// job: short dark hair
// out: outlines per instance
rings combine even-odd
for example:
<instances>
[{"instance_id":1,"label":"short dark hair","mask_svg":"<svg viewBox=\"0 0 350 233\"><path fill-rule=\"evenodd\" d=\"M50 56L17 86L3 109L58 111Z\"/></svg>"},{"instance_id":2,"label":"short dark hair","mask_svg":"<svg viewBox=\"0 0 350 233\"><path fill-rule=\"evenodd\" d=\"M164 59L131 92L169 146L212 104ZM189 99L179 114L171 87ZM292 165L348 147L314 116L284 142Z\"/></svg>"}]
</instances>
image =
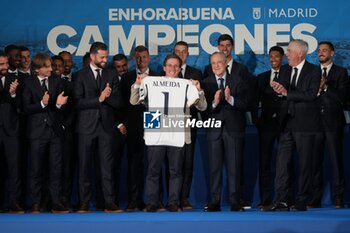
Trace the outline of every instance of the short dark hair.
<instances>
[{"instance_id":1,"label":"short dark hair","mask_svg":"<svg viewBox=\"0 0 350 233\"><path fill-rule=\"evenodd\" d=\"M138 52L142 52L147 51L148 54L149 52L148 48L142 45L137 45L139 46L135 47L134 51L135 53Z\"/></svg>"},{"instance_id":2,"label":"short dark hair","mask_svg":"<svg viewBox=\"0 0 350 233\"><path fill-rule=\"evenodd\" d=\"M127 60L127 57L123 54L117 54L113 56L113 61L118 61Z\"/></svg>"},{"instance_id":3,"label":"short dark hair","mask_svg":"<svg viewBox=\"0 0 350 233\"><path fill-rule=\"evenodd\" d=\"M4 48L4 52L7 54L8 54L12 51L15 50L19 50L19 47L17 45L11 44L9 45L8 45Z\"/></svg>"},{"instance_id":4,"label":"short dark hair","mask_svg":"<svg viewBox=\"0 0 350 233\"><path fill-rule=\"evenodd\" d=\"M47 60L51 60L51 57L46 53L39 53L35 55L32 60L31 65L32 70L35 71L36 69L40 69L40 68L44 67L45 63Z\"/></svg>"},{"instance_id":5,"label":"short dark hair","mask_svg":"<svg viewBox=\"0 0 350 233\"><path fill-rule=\"evenodd\" d=\"M104 50L104 51L108 50L108 46L102 42L95 42L91 45L90 50L90 54L97 54L98 52L98 50Z\"/></svg>"},{"instance_id":6,"label":"short dark hair","mask_svg":"<svg viewBox=\"0 0 350 233\"><path fill-rule=\"evenodd\" d=\"M284 56L284 51L282 47L278 46L272 46L269 50L269 54L273 51L279 52L281 56Z\"/></svg>"},{"instance_id":7,"label":"short dark hair","mask_svg":"<svg viewBox=\"0 0 350 233\"><path fill-rule=\"evenodd\" d=\"M67 54L71 56L72 54L68 51L64 51L66 50L60 52L59 51L58 56L64 55L62 54Z\"/></svg>"},{"instance_id":8,"label":"short dark hair","mask_svg":"<svg viewBox=\"0 0 350 233\"><path fill-rule=\"evenodd\" d=\"M24 46L19 46L18 48L21 52L24 51L30 51L28 47Z\"/></svg>"},{"instance_id":9,"label":"short dark hair","mask_svg":"<svg viewBox=\"0 0 350 233\"><path fill-rule=\"evenodd\" d=\"M175 47L178 45L186 46L188 48L189 47L187 42L183 41L179 41L175 44L174 48Z\"/></svg>"},{"instance_id":10,"label":"short dark hair","mask_svg":"<svg viewBox=\"0 0 350 233\"><path fill-rule=\"evenodd\" d=\"M7 54L2 50L0 50L0 57L7 57Z\"/></svg>"},{"instance_id":11,"label":"short dark hair","mask_svg":"<svg viewBox=\"0 0 350 233\"><path fill-rule=\"evenodd\" d=\"M225 41L229 40L233 46L234 42L232 36L231 36L228 34L223 34L219 36L217 43L219 45L221 41Z\"/></svg>"},{"instance_id":12,"label":"short dark hair","mask_svg":"<svg viewBox=\"0 0 350 233\"><path fill-rule=\"evenodd\" d=\"M64 61L62 57L58 55L55 55L51 57L52 61L57 60L59 60L63 62L64 64Z\"/></svg>"},{"instance_id":13,"label":"short dark hair","mask_svg":"<svg viewBox=\"0 0 350 233\"><path fill-rule=\"evenodd\" d=\"M323 44L328 45L330 47L331 51L335 51L335 49L333 43L332 43L329 41L321 41L320 43L319 41L319 46Z\"/></svg>"},{"instance_id":14,"label":"short dark hair","mask_svg":"<svg viewBox=\"0 0 350 233\"><path fill-rule=\"evenodd\" d=\"M90 59L90 53L88 52L87 51L83 57L83 62L84 62L88 59Z\"/></svg>"},{"instance_id":15,"label":"short dark hair","mask_svg":"<svg viewBox=\"0 0 350 233\"><path fill-rule=\"evenodd\" d=\"M178 60L179 62L180 68L182 65L182 61L180 57L178 55L174 54L168 54L164 60L163 65L165 67L167 62L169 59L173 59L173 58Z\"/></svg>"}]
</instances>

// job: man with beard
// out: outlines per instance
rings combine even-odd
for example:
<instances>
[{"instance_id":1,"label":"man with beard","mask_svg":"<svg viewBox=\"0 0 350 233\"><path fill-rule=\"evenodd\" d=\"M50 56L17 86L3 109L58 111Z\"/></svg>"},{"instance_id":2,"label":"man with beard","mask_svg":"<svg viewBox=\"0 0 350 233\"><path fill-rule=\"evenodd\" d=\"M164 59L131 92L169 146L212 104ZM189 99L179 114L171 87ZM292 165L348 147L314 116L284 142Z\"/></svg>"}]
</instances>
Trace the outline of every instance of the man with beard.
<instances>
[{"instance_id":1,"label":"man with beard","mask_svg":"<svg viewBox=\"0 0 350 233\"><path fill-rule=\"evenodd\" d=\"M63 58L64 62L64 71L61 77L66 80L68 79L70 82L72 79L72 74L73 62L71 53L67 51L62 51L57 55Z\"/></svg>"},{"instance_id":2,"label":"man with beard","mask_svg":"<svg viewBox=\"0 0 350 233\"><path fill-rule=\"evenodd\" d=\"M8 72L12 74L12 73L18 75L18 69L20 66L21 61L20 56L20 50L18 46L16 45L11 44L11 45L6 46L4 50L8 57L9 67L9 68Z\"/></svg>"},{"instance_id":3,"label":"man with beard","mask_svg":"<svg viewBox=\"0 0 350 233\"><path fill-rule=\"evenodd\" d=\"M321 202L323 194L323 161L325 144L327 144L331 166L331 171L332 197L335 208L344 208L343 200L345 188L343 157L343 136L345 121L342 105L346 99L347 92L348 78L347 70L333 63L333 58L335 54L334 47L332 43L328 41L323 41L319 43L318 54L320 64L320 68L322 73L320 87L317 100L320 116L320 126L321 132L317 134L314 149L312 180L312 197L308 205L309 208L317 208L321 207Z\"/></svg>"},{"instance_id":4,"label":"man with beard","mask_svg":"<svg viewBox=\"0 0 350 233\"><path fill-rule=\"evenodd\" d=\"M128 62L127 57L123 54L116 54L113 58L113 67L116 69L118 76L120 82L122 76L123 75L128 72Z\"/></svg>"},{"instance_id":5,"label":"man with beard","mask_svg":"<svg viewBox=\"0 0 350 233\"><path fill-rule=\"evenodd\" d=\"M78 155L79 165L79 189L80 205L78 211L80 213L85 213L89 211L89 203L91 195L91 183L90 179L91 169L90 169L93 162L93 152L95 147L96 149L100 167L102 188L105 204L105 212L123 212L115 202L114 177L113 173L114 169L114 165L113 146L117 130L116 115L116 110L119 106L120 99L118 95L118 84L116 72L111 69L107 69L108 53L107 47L104 43L98 42L94 42L90 48L90 55L91 61L90 66L82 69L77 75L74 85L74 94L77 112L77 117L76 130L78 134L78 145L79 151Z\"/></svg>"},{"instance_id":6,"label":"man with beard","mask_svg":"<svg viewBox=\"0 0 350 233\"><path fill-rule=\"evenodd\" d=\"M9 194L10 212L17 213L24 213L24 209L22 207L20 202L21 186L21 179L20 172L21 174L19 159L20 154L19 151L19 124L17 111L20 95L17 93L18 89L18 82L16 76L8 75L8 70L9 66L8 62L8 58L2 50L0 53L0 128L0 150L3 152L0 157L1 161L6 161L1 163L2 165L7 166L7 169L1 169L0 182L0 210L3 210L4 193L5 195L4 189L5 171L7 171L8 182L7 183L7 193Z\"/></svg>"}]
</instances>

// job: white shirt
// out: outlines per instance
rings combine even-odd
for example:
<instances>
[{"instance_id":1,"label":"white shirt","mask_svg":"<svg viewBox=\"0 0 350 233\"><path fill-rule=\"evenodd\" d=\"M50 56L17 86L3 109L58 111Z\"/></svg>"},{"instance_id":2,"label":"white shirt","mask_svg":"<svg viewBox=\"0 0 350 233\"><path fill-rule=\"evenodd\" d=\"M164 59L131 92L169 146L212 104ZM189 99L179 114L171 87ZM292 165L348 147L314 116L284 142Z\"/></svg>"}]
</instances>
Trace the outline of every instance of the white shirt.
<instances>
[{"instance_id":1,"label":"white shirt","mask_svg":"<svg viewBox=\"0 0 350 233\"><path fill-rule=\"evenodd\" d=\"M153 129L145 128L144 134L145 144L148 145L161 145L168 146L183 147L185 142L185 128L178 125L172 125L171 123L185 122L186 115L185 109L195 104L199 99L198 89L188 80L184 79L164 77L156 77L148 76L142 80L139 92L140 97L140 101L145 101L145 103L149 112L159 112L161 125L159 129Z\"/></svg>"},{"instance_id":2,"label":"white shirt","mask_svg":"<svg viewBox=\"0 0 350 233\"><path fill-rule=\"evenodd\" d=\"M298 69L297 78L296 76L296 81L295 85L297 86L298 80L302 69L305 63L305 58L302 62L297 65L298 66L292 67L292 72L291 76L290 83L292 83L292 79L294 75L295 71L295 69L293 68L297 68Z\"/></svg>"}]
</instances>

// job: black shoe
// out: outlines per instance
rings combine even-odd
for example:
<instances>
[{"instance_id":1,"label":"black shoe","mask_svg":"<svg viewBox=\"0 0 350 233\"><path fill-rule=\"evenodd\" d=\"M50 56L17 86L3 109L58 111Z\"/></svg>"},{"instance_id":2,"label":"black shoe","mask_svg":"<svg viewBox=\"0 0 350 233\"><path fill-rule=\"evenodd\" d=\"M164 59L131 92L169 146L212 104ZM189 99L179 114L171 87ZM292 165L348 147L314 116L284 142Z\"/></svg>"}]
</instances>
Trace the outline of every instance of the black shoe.
<instances>
[{"instance_id":1,"label":"black shoe","mask_svg":"<svg viewBox=\"0 0 350 233\"><path fill-rule=\"evenodd\" d=\"M193 208L191 204L188 200L189 199L182 199L181 202L181 206L183 210L192 210Z\"/></svg>"},{"instance_id":2,"label":"black shoe","mask_svg":"<svg viewBox=\"0 0 350 233\"><path fill-rule=\"evenodd\" d=\"M157 212L163 212L167 210L164 206L162 202L160 200L158 203Z\"/></svg>"},{"instance_id":3,"label":"black shoe","mask_svg":"<svg viewBox=\"0 0 350 233\"><path fill-rule=\"evenodd\" d=\"M139 211L139 209L135 202L129 202L129 203L126 208L127 213L128 212L132 212Z\"/></svg>"},{"instance_id":4,"label":"black shoe","mask_svg":"<svg viewBox=\"0 0 350 233\"><path fill-rule=\"evenodd\" d=\"M62 214L69 213L69 209L65 207L65 206L60 203L55 203L57 204L54 204L51 210L52 213L58 213Z\"/></svg>"},{"instance_id":5,"label":"black shoe","mask_svg":"<svg viewBox=\"0 0 350 233\"><path fill-rule=\"evenodd\" d=\"M221 208L219 204L213 204L209 203L208 205L204 207L204 211L207 212L220 212L221 210Z\"/></svg>"},{"instance_id":6,"label":"black shoe","mask_svg":"<svg viewBox=\"0 0 350 233\"><path fill-rule=\"evenodd\" d=\"M307 211L306 205L299 204L295 204L294 206L290 208L290 211L296 212L303 211Z\"/></svg>"},{"instance_id":7,"label":"black shoe","mask_svg":"<svg viewBox=\"0 0 350 233\"><path fill-rule=\"evenodd\" d=\"M338 209L343 208L344 208L344 204L342 199L340 198L335 198L334 203L334 207Z\"/></svg>"},{"instance_id":8,"label":"black shoe","mask_svg":"<svg viewBox=\"0 0 350 233\"><path fill-rule=\"evenodd\" d=\"M244 207L239 204L232 204L230 208L230 211L235 212L241 212L245 211Z\"/></svg>"},{"instance_id":9,"label":"black shoe","mask_svg":"<svg viewBox=\"0 0 350 233\"><path fill-rule=\"evenodd\" d=\"M25 210L17 203L13 203L10 208L9 211L10 213L19 214L24 214L25 212Z\"/></svg>"},{"instance_id":10,"label":"black shoe","mask_svg":"<svg viewBox=\"0 0 350 233\"><path fill-rule=\"evenodd\" d=\"M178 205L174 204L169 204L168 209L168 211L173 212L181 212L182 211L180 207Z\"/></svg>"},{"instance_id":11,"label":"black shoe","mask_svg":"<svg viewBox=\"0 0 350 233\"><path fill-rule=\"evenodd\" d=\"M321 203L319 202L314 202L307 204L307 208L322 208Z\"/></svg>"},{"instance_id":12,"label":"black shoe","mask_svg":"<svg viewBox=\"0 0 350 233\"><path fill-rule=\"evenodd\" d=\"M239 202L239 204L242 208L247 209L251 209L251 204L246 201L245 202L242 198Z\"/></svg>"},{"instance_id":13,"label":"black shoe","mask_svg":"<svg viewBox=\"0 0 350 233\"><path fill-rule=\"evenodd\" d=\"M266 208L260 209L263 211L289 211L289 207L288 207L287 203L283 202L277 202Z\"/></svg>"},{"instance_id":14,"label":"black shoe","mask_svg":"<svg viewBox=\"0 0 350 233\"><path fill-rule=\"evenodd\" d=\"M41 213L41 211L40 204L36 203L35 202L32 206L31 211L32 214L37 214Z\"/></svg>"},{"instance_id":15,"label":"black shoe","mask_svg":"<svg viewBox=\"0 0 350 233\"><path fill-rule=\"evenodd\" d=\"M138 210L142 211L146 206L144 202L142 200L138 202L137 206Z\"/></svg>"},{"instance_id":16,"label":"black shoe","mask_svg":"<svg viewBox=\"0 0 350 233\"><path fill-rule=\"evenodd\" d=\"M157 208L158 209L156 205L148 204L147 205L144 209L143 211L146 212L157 212Z\"/></svg>"},{"instance_id":17,"label":"black shoe","mask_svg":"<svg viewBox=\"0 0 350 233\"><path fill-rule=\"evenodd\" d=\"M272 205L269 203L264 202L260 202L257 206L257 208L262 209L267 208Z\"/></svg>"},{"instance_id":18,"label":"black shoe","mask_svg":"<svg viewBox=\"0 0 350 233\"><path fill-rule=\"evenodd\" d=\"M118 204L113 203L108 203L110 204L106 204L105 207L104 212L109 213L120 213L124 211L118 207L120 206L116 205Z\"/></svg>"},{"instance_id":19,"label":"black shoe","mask_svg":"<svg viewBox=\"0 0 350 233\"><path fill-rule=\"evenodd\" d=\"M91 210L89 208L89 203L83 202L78 208L77 213L87 213Z\"/></svg>"}]
</instances>

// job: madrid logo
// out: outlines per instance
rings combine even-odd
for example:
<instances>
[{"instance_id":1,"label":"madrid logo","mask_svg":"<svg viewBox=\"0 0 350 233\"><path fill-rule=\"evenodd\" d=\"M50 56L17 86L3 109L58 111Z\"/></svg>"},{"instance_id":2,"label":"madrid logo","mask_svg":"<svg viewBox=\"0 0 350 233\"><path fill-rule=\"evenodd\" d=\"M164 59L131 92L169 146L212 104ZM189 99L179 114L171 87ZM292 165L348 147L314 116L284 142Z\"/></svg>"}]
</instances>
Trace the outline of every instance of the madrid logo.
<instances>
[{"instance_id":1,"label":"madrid logo","mask_svg":"<svg viewBox=\"0 0 350 233\"><path fill-rule=\"evenodd\" d=\"M261 18L261 8L253 8L253 18L257 20Z\"/></svg>"},{"instance_id":2,"label":"madrid logo","mask_svg":"<svg viewBox=\"0 0 350 233\"><path fill-rule=\"evenodd\" d=\"M144 120L143 124L145 129L157 129L161 128L161 114L158 109L156 112L144 112L144 115L143 120Z\"/></svg>"}]
</instances>

